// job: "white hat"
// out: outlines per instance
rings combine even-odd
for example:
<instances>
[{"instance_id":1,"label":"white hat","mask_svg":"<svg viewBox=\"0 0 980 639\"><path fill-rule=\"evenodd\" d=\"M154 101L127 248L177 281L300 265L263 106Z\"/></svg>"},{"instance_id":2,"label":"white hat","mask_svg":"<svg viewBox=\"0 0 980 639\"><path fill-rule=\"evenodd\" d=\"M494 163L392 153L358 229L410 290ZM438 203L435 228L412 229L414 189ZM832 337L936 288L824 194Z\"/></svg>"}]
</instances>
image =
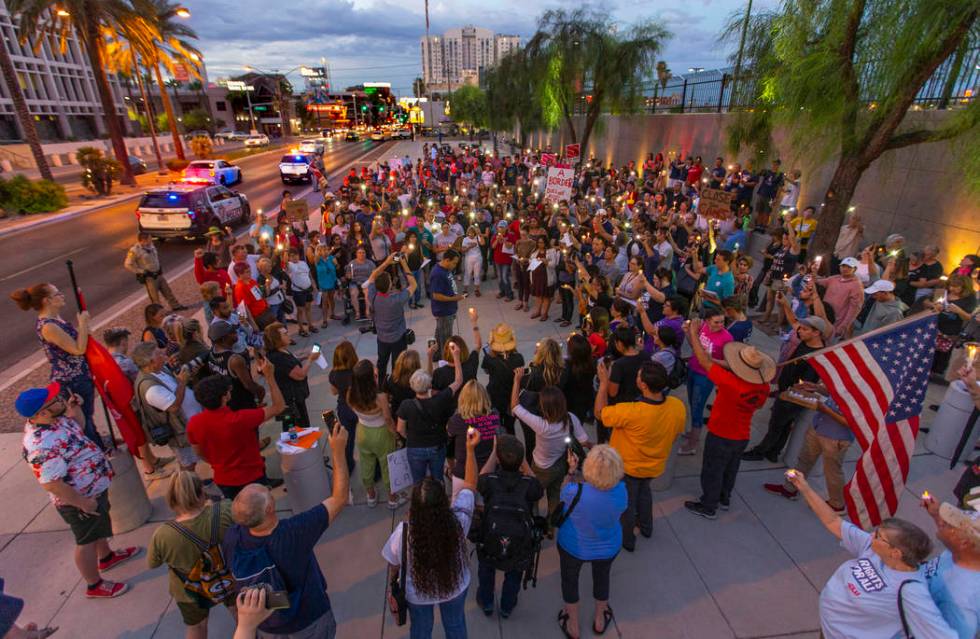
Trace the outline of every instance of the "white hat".
<instances>
[{"instance_id":1,"label":"white hat","mask_svg":"<svg viewBox=\"0 0 980 639\"><path fill-rule=\"evenodd\" d=\"M980 543L980 513L973 511L965 511L949 503L941 503L939 511L940 518L947 524L965 534L974 540L974 543Z\"/></svg>"},{"instance_id":2,"label":"white hat","mask_svg":"<svg viewBox=\"0 0 980 639\"><path fill-rule=\"evenodd\" d=\"M879 292L892 292L895 288L895 284L889 280L883 279L879 279L870 286L864 289L866 294L873 294Z\"/></svg>"},{"instance_id":3,"label":"white hat","mask_svg":"<svg viewBox=\"0 0 980 639\"><path fill-rule=\"evenodd\" d=\"M841 261L840 266L846 266L857 269L860 263L856 258L852 257L846 257Z\"/></svg>"}]
</instances>

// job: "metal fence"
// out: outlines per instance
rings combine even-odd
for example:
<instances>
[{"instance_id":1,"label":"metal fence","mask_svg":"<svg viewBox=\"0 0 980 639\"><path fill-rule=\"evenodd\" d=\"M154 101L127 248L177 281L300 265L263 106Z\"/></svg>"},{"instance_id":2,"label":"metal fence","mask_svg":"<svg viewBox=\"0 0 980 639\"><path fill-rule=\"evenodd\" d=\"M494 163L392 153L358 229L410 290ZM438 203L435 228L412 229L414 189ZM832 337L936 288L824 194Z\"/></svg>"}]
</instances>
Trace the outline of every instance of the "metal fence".
<instances>
[{"instance_id":1,"label":"metal fence","mask_svg":"<svg viewBox=\"0 0 980 639\"><path fill-rule=\"evenodd\" d=\"M750 99L753 93L743 87L738 92L738 99L733 100L732 68L700 71L669 78L665 84L655 81L648 84L644 92L643 113L715 113L754 107ZM980 89L980 46L968 49L960 60L955 54L946 60L920 90L915 100L915 109L940 109L955 108L975 100ZM591 96L586 93L581 94L576 110L577 114L584 114ZM875 72L874 65L869 65L863 73L862 84L867 87L873 86L870 80ZM862 97L870 104L881 98L870 94ZM743 78L741 82L751 82L751 78Z\"/></svg>"}]
</instances>

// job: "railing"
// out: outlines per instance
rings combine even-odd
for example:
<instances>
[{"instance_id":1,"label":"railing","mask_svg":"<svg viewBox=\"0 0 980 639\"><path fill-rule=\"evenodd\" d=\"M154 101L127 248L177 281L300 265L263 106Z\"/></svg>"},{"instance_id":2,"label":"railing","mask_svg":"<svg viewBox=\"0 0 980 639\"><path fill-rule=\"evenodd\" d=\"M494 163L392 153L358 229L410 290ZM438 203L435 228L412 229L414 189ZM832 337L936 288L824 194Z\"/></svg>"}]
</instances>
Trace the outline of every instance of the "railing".
<instances>
[{"instance_id":1,"label":"railing","mask_svg":"<svg viewBox=\"0 0 980 639\"><path fill-rule=\"evenodd\" d=\"M733 68L700 71L670 78L663 83L655 81L645 84L641 113L717 113L754 107L751 97L755 93L746 87L739 87L737 99L733 99ZM914 106L915 110L956 108L975 100L980 89L980 45L967 50L960 60L956 54L946 60L923 86L916 97ZM579 97L575 110L576 115L584 114L591 97L586 90ZM861 83L867 87L873 86L869 79L875 72L874 65L865 68ZM872 104L880 97L868 94L862 97L868 104ZM740 81L744 83L753 82L746 72Z\"/></svg>"}]
</instances>

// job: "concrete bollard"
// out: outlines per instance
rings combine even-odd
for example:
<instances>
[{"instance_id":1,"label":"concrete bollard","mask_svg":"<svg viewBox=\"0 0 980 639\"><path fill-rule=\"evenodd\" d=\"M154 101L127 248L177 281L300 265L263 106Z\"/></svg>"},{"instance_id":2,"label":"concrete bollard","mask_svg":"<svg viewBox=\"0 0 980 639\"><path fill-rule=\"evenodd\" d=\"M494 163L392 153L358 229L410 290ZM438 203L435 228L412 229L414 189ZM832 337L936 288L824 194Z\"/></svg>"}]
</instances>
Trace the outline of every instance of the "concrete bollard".
<instances>
[{"instance_id":1,"label":"concrete bollard","mask_svg":"<svg viewBox=\"0 0 980 639\"><path fill-rule=\"evenodd\" d=\"M58 167L62 167L63 165L62 159L60 154L55 153L50 155L49 156L50 161L53 166Z\"/></svg>"},{"instance_id":2,"label":"concrete bollard","mask_svg":"<svg viewBox=\"0 0 980 639\"><path fill-rule=\"evenodd\" d=\"M939 410L930 427L930 431L927 436L924 443L926 448L938 456L951 461L975 405L963 381L957 380L950 384L940 406ZM974 425L971 440L963 447L963 452L970 456L980 436L980 426Z\"/></svg>"},{"instance_id":3,"label":"concrete bollard","mask_svg":"<svg viewBox=\"0 0 980 639\"><path fill-rule=\"evenodd\" d=\"M110 514L114 534L121 534L137 528L150 519L152 508L143 483L140 470L125 445L121 445L118 449L110 454L109 459L115 473L109 488Z\"/></svg>"},{"instance_id":4,"label":"concrete bollard","mask_svg":"<svg viewBox=\"0 0 980 639\"><path fill-rule=\"evenodd\" d=\"M287 490L287 497L294 514L302 512L325 500L331 493L331 481L324 463L324 450L321 442L319 446L294 454L286 454L280 453L280 459L283 477Z\"/></svg>"},{"instance_id":5,"label":"concrete bollard","mask_svg":"<svg viewBox=\"0 0 980 639\"><path fill-rule=\"evenodd\" d=\"M661 492L671 489L676 470L678 451L681 445L682 437L678 437L674 442L663 473L659 476L652 479L651 487L652 491Z\"/></svg>"}]
</instances>

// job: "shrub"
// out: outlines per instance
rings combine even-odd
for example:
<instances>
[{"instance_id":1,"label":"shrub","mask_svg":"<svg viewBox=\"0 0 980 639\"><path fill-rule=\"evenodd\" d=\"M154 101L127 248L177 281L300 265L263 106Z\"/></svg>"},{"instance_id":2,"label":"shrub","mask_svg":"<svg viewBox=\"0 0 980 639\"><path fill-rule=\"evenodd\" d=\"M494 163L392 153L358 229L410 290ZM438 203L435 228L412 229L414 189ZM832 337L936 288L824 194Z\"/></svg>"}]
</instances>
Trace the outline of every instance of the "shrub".
<instances>
[{"instance_id":1,"label":"shrub","mask_svg":"<svg viewBox=\"0 0 980 639\"><path fill-rule=\"evenodd\" d=\"M210 158L213 148L213 144L210 138L203 136L197 136L192 138L189 143L193 153L200 159L206 159Z\"/></svg>"},{"instance_id":2,"label":"shrub","mask_svg":"<svg viewBox=\"0 0 980 639\"><path fill-rule=\"evenodd\" d=\"M121 166L117 161L104 157L100 149L93 147L80 147L75 154L79 164L83 167L82 180L83 187L101 196L106 196L110 194L113 180L117 178L121 171Z\"/></svg>"},{"instance_id":3,"label":"shrub","mask_svg":"<svg viewBox=\"0 0 980 639\"><path fill-rule=\"evenodd\" d=\"M189 162L185 159L174 158L166 161L165 164L170 172L180 172L188 166Z\"/></svg>"},{"instance_id":4,"label":"shrub","mask_svg":"<svg viewBox=\"0 0 980 639\"><path fill-rule=\"evenodd\" d=\"M56 211L67 206L68 198L62 185L48 180L40 180L32 181L21 175L17 175L8 180L0 178L0 208L11 214L16 213L29 214Z\"/></svg>"}]
</instances>

